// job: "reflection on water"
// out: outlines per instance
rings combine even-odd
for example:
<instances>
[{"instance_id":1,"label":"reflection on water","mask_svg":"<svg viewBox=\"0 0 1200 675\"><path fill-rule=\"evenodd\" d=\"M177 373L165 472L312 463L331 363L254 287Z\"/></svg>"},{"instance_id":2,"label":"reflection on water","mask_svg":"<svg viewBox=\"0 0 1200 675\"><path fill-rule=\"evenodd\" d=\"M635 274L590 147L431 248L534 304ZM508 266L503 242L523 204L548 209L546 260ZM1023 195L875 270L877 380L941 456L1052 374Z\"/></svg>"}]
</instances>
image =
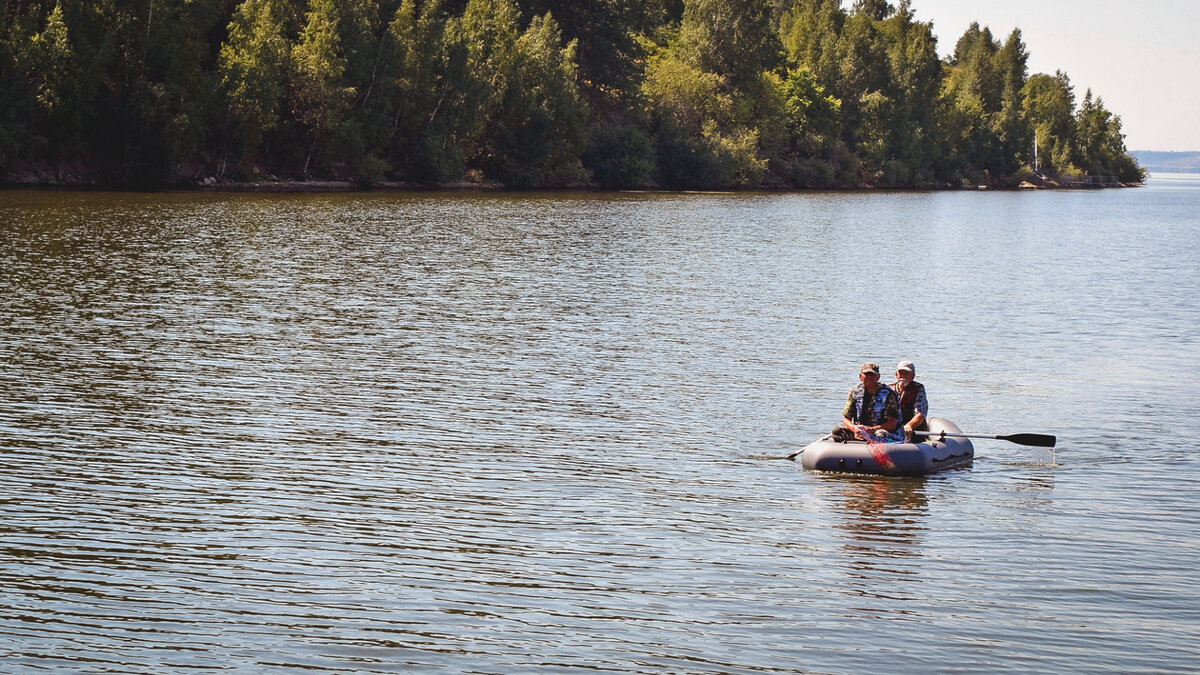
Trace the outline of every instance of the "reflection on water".
<instances>
[{"instance_id":1,"label":"reflection on water","mask_svg":"<svg viewBox=\"0 0 1200 675\"><path fill-rule=\"evenodd\" d=\"M1199 189L1151 188L1091 193L704 195L284 195L0 193L0 657L10 671L171 672L195 668L355 672L1014 672L1186 671L1196 660L1199 459L1180 445L1177 420L1200 414L1198 393L1178 384L1200 377ZM833 425L859 362L915 359L935 409L969 432L1055 432L1061 441L1046 463L1025 447L979 442L973 467L924 479L816 475L777 459ZM863 242L906 242L918 270L903 288L878 287L875 314L860 311L864 273L892 273L886 245L868 265ZM920 317L895 328L888 316Z\"/></svg>"},{"instance_id":2,"label":"reflection on water","mask_svg":"<svg viewBox=\"0 0 1200 675\"><path fill-rule=\"evenodd\" d=\"M842 491L843 499L841 513L845 519L841 525L849 537L845 548L860 557L853 562L857 566L867 567L879 561L873 559L899 559L920 557L920 535L927 528L924 522L928 516L927 501L924 489L925 478L892 479L871 477L855 479L839 477L835 479L843 483Z\"/></svg>"},{"instance_id":3,"label":"reflection on water","mask_svg":"<svg viewBox=\"0 0 1200 675\"><path fill-rule=\"evenodd\" d=\"M893 605L911 600L924 591L920 583L925 552L922 539L929 519L924 478L891 478L868 476L836 476L827 479L836 482L842 499L838 513L840 521L837 525L843 536L841 562L846 568L845 593L851 597L870 598L883 606L854 604L853 614L859 620L885 620L894 614L904 614L910 611Z\"/></svg>"}]
</instances>

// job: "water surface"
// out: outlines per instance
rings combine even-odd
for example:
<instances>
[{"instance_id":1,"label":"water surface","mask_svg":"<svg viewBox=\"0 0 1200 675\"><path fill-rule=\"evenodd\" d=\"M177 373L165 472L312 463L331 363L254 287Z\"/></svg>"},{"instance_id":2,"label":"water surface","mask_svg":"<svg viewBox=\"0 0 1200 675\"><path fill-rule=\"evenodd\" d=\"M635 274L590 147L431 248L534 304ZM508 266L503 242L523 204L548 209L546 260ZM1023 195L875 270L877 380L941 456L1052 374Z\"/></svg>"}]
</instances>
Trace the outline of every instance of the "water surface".
<instances>
[{"instance_id":1,"label":"water surface","mask_svg":"<svg viewBox=\"0 0 1200 675\"><path fill-rule=\"evenodd\" d=\"M1092 192L805 194L352 194L324 195L0 192L0 670L106 673L227 669L245 672L947 672L1193 672L1200 659L1200 513L1191 421L1199 416L1200 181L1164 176L1139 189ZM778 458L832 427L862 360L893 364L914 359L934 410L972 433L1054 432L1061 440L1052 457L1021 446L981 439L973 467L919 480L818 475Z\"/></svg>"}]
</instances>

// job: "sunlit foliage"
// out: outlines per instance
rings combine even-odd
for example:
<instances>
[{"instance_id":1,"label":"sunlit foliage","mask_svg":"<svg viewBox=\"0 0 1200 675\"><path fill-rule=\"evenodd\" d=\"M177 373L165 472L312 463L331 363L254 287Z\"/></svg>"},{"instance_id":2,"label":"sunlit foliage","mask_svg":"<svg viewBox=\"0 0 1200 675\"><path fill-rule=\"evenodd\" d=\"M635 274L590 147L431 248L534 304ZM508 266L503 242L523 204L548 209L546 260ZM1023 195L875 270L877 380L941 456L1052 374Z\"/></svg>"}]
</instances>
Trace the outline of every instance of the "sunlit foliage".
<instances>
[{"instance_id":1,"label":"sunlit foliage","mask_svg":"<svg viewBox=\"0 0 1200 675\"><path fill-rule=\"evenodd\" d=\"M28 0L0 4L0 175L13 180L59 180L134 185L187 184L210 178L242 180L327 178L371 184L386 181L433 184L488 181L516 187L584 185L707 188L1010 185L1033 176L1034 144L1040 171L1051 177L1110 176L1134 182L1144 174L1126 150L1120 120L1089 90L1078 103L1067 74L1028 74L1028 52L1017 29L1000 41L984 26L972 24L946 59L939 59L932 25L916 20L908 0L599 0L584 3L549 0L151 0L129 4L110 0Z\"/></svg>"}]
</instances>

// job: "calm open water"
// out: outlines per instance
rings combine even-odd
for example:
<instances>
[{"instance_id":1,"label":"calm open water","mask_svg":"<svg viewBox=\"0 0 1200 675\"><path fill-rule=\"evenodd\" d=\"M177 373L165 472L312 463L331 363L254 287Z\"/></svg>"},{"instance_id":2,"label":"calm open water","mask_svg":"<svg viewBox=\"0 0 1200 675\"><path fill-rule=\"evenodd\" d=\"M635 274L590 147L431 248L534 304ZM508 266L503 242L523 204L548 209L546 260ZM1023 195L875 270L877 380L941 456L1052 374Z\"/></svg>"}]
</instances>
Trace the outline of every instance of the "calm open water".
<instances>
[{"instance_id":1,"label":"calm open water","mask_svg":"<svg viewBox=\"0 0 1200 675\"><path fill-rule=\"evenodd\" d=\"M1138 189L1091 192L807 194L365 194L331 195L0 193L0 672L171 673L211 668L238 672L991 673L1196 672L1200 661L1200 387L1200 177L1163 176ZM1055 453L980 439L973 467L919 480L818 475L778 458L832 428L862 360L915 360L935 413L974 433L1057 433Z\"/></svg>"}]
</instances>

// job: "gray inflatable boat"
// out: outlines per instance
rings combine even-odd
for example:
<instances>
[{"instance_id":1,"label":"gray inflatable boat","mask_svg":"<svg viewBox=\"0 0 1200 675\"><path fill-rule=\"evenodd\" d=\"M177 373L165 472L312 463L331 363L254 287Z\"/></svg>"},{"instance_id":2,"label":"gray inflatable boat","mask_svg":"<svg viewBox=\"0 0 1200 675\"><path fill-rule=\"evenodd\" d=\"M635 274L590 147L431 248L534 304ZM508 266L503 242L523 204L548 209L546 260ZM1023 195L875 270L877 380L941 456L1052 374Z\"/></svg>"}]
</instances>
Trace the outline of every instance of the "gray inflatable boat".
<instances>
[{"instance_id":1,"label":"gray inflatable boat","mask_svg":"<svg viewBox=\"0 0 1200 675\"><path fill-rule=\"evenodd\" d=\"M830 435L805 446L800 453L803 467L811 470L903 476L919 476L968 465L973 461L974 451L971 441L964 437L939 436L940 432L962 434L961 430L951 421L940 418L929 418L930 434L925 441L917 443L890 443L881 445L893 467L890 471L879 465L866 442L859 440L844 442L835 441Z\"/></svg>"}]
</instances>

